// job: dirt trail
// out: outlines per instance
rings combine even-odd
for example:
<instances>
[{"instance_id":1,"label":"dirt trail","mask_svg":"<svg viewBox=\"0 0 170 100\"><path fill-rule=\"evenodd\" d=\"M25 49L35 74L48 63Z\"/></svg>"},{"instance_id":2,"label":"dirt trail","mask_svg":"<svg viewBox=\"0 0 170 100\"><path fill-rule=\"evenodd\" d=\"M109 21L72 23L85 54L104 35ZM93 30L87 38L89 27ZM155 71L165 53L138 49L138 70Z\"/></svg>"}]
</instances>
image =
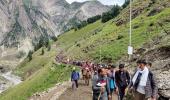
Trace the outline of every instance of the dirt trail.
<instances>
[{"instance_id":1,"label":"dirt trail","mask_svg":"<svg viewBox=\"0 0 170 100\"><path fill-rule=\"evenodd\" d=\"M68 90L66 91L57 99L55 100L92 100L92 90L91 85L89 86L85 86L83 81L81 79L79 83L79 88L78 89L74 91L70 88L66 89ZM118 100L116 95L114 95L112 100Z\"/></svg>"},{"instance_id":2,"label":"dirt trail","mask_svg":"<svg viewBox=\"0 0 170 100\"><path fill-rule=\"evenodd\" d=\"M91 84L90 86L86 86L85 87L84 82L85 81L81 80L79 82L79 88L73 91L71 88L71 82L66 82L62 84L59 84L52 88L47 91L40 93L36 94L29 99L30 100L92 100L92 93ZM114 95L113 100L118 100L116 99L117 97L115 96Z\"/></svg>"},{"instance_id":3,"label":"dirt trail","mask_svg":"<svg viewBox=\"0 0 170 100\"><path fill-rule=\"evenodd\" d=\"M92 91L91 86L85 86L83 81L81 79L79 82L79 88L78 89L73 91L71 88L71 87L66 90L59 98L59 99L56 100L92 100L92 93L91 89Z\"/></svg>"},{"instance_id":4,"label":"dirt trail","mask_svg":"<svg viewBox=\"0 0 170 100\"><path fill-rule=\"evenodd\" d=\"M67 82L60 84L58 84L54 87L48 90L41 93L37 93L32 96L29 100L90 100L92 99L92 95L91 86L86 86L84 85L82 80L80 80L79 83L79 88L73 91L71 88L71 82Z\"/></svg>"},{"instance_id":5,"label":"dirt trail","mask_svg":"<svg viewBox=\"0 0 170 100\"><path fill-rule=\"evenodd\" d=\"M65 92L70 86L71 82L66 82L62 83L56 84L56 86L49 89L49 90L39 93L34 94L31 98L28 99L31 100L58 100L59 96Z\"/></svg>"}]
</instances>

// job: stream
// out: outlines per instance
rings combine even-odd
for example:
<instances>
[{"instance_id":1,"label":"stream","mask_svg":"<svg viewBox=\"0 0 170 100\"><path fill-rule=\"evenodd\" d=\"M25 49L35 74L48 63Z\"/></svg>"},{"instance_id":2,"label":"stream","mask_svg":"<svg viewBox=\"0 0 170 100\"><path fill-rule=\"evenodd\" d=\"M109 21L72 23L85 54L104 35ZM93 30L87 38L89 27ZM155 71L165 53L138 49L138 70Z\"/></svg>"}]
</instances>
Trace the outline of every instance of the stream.
<instances>
[{"instance_id":1,"label":"stream","mask_svg":"<svg viewBox=\"0 0 170 100\"><path fill-rule=\"evenodd\" d=\"M0 76L6 79L8 81L6 82L0 82L0 93L1 93L6 90L10 87L12 87L21 83L22 82L20 77L17 76L11 73L13 72L11 71L8 72L0 74Z\"/></svg>"}]
</instances>

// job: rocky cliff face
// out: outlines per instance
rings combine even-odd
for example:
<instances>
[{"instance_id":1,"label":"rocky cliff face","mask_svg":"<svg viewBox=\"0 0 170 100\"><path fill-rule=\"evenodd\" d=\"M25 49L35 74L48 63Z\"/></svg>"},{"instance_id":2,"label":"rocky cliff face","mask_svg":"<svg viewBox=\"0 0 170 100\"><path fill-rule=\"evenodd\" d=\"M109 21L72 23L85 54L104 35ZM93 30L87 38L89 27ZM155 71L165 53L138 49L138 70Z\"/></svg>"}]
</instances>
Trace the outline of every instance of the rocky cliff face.
<instances>
[{"instance_id":1,"label":"rocky cliff face","mask_svg":"<svg viewBox=\"0 0 170 100\"><path fill-rule=\"evenodd\" d=\"M169 82L170 76L169 77L170 69L170 38L169 34L165 34L164 31L162 34L154 39L153 40L152 42L146 44L142 47L139 49L135 50L135 52L131 60L131 66L136 66L136 63L137 59L143 58L152 63L152 67L149 69L153 72L155 79L156 77L156 81L158 88L159 100L169 100L170 96L170 80ZM133 70L131 70L132 72L130 73L133 73Z\"/></svg>"},{"instance_id":2,"label":"rocky cliff face","mask_svg":"<svg viewBox=\"0 0 170 100\"><path fill-rule=\"evenodd\" d=\"M100 2L96 1L88 1L84 3L81 4L83 5L79 7L79 8L75 13L75 17L79 19L80 20L85 20L90 17L92 16L99 15L100 15L104 12L109 10L109 7L102 5ZM72 3L71 7L75 5L75 3Z\"/></svg>"},{"instance_id":3,"label":"rocky cliff face","mask_svg":"<svg viewBox=\"0 0 170 100\"><path fill-rule=\"evenodd\" d=\"M27 49L34 48L31 45L33 40L34 42L38 41L39 37L42 36L45 38L48 38L59 35L70 28L73 22L78 21L86 20L88 18L93 16L102 14L104 12L108 11L110 8L104 5L97 1L90 1L82 3L75 2L71 4L69 4L64 0L0 0L0 14L1 12L0 21L0 44L5 46L6 47L18 47L24 50L29 44L29 48L26 48Z\"/></svg>"}]
</instances>

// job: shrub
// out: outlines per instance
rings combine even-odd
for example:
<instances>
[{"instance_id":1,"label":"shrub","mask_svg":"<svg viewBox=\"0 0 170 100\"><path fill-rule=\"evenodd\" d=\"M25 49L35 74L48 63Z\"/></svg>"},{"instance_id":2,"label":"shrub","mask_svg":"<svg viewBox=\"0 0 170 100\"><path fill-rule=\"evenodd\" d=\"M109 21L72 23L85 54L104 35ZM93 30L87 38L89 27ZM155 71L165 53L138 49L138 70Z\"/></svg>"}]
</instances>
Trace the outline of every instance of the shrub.
<instances>
[{"instance_id":1,"label":"shrub","mask_svg":"<svg viewBox=\"0 0 170 100\"><path fill-rule=\"evenodd\" d=\"M76 46L80 47L81 45L78 43Z\"/></svg>"},{"instance_id":2,"label":"shrub","mask_svg":"<svg viewBox=\"0 0 170 100\"><path fill-rule=\"evenodd\" d=\"M42 48L41 55L44 55L45 51L44 52L44 48Z\"/></svg>"},{"instance_id":3,"label":"shrub","mask_svg":"<svg viewBox=\"0 0 170 100\"><path fill-rule=\"evenodd\" d=\"M88 24L93 23L100 19L101 19L101 15L97 15L93 17L87 19Z\"/></svg>"},{"instance_id":4,"label":"shrub","mask_svg":"<svg viewBox=\"0 0 170 100\"><path fill-rule=\"evenodd\" d=\"M51 39L56 42L58 39L56 36L52 36Z\"/></svg>"},{"instance_id":5,"label":"shrub","mask_svg":"<svg viewBox=\"0 0 170 100\"><path fill-rule=\"evenodd\" d=\"M131 0L125 0L125 3L121 6L124 8L125 8L129 5L130 1Z\"/></svg>"},{"instance_id":6,"label":"shrub","mask_svg":"<svg viewBox=\"0 0 170 100\"><path fill-rule=\"evenodd\" d=\"M49 44L47 48L48 51L52 50L51 49L51 44Z\"/></svg>"},{"instance_id":7,"label":"shrub","mask_svg":"<svg viewBox=\"0 0 170 100\"><path fill-rule=\"evenodd\" d=\"M29 51L27 58L29 59L30 62L32 59L32 57L33 51Z\"/></svg>"},{"instance_id":8,"label":"shrub","mask_svg":"<svg viewBox=\"0 0 170 100\"><path fill-rule=\"evenodd\" d=\"M114 5L112 9L109 11L102 14L102 20L100 20L104 23L114 18L120 13L121 7L117 5Z\"/></svg>"},{"instance_id":9,"label":"shrub","mask_svg":"<svg viewBox=\"0 0 170 100\"><path fill-rule=\"evenodd\" d=\"M118 34L117 40L119 40L123 38L125 36L119 35Z\"/></svg>"}]
</instances>

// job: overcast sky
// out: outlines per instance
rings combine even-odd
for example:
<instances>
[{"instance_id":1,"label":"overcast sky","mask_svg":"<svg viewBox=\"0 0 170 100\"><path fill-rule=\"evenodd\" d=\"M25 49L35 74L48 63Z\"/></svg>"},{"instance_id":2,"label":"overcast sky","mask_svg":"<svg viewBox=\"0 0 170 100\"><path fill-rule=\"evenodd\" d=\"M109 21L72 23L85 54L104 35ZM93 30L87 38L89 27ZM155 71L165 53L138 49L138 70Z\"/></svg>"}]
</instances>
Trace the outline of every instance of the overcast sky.
<instances>
[{"instance_id":1,"label":"overcast sky","mask_svg":"<svg viewBox=\"0 0 170 100\"><path fill-rule=\"evenodd\" d=\"M123 4L125 0L97 0L106 5L112 5L116 4L121 5ZM71 3L75 1L80 2L89 1L91 0L65 0L69 3Z\"/></svg>"}]
</instances>

